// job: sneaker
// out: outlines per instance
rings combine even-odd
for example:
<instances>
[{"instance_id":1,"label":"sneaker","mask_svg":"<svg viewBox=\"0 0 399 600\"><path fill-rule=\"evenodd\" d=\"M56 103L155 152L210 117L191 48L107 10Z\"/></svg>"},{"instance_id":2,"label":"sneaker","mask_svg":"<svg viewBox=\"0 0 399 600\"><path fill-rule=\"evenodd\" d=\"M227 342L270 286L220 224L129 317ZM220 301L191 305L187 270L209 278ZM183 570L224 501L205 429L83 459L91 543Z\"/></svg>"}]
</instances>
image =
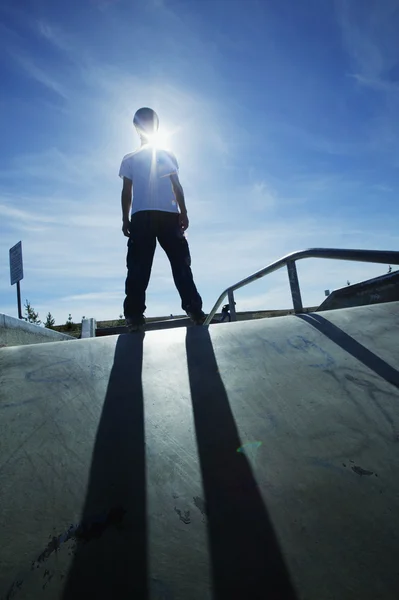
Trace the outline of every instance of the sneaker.
<instances>
[{"instance_id":1,"label":"sneaker","mask_svg":"<svg viewBox=\"0 0 399 600\"><path fill-rule=\"evenodd\" d=\"M204 312L201 310L198 310L194 311L187 311L187 314L191 320L192 320L195 325L203 325L204 321L206 320L206 316Z\"/></svg>"},{"instance_id":2,"label":"sneaker","mask_svg":"<svg viewBox=\"0 0 399 600\"><path fill-rule=\"evenodd\" d=\"M143 331L146 323L145 317L142 315L138 315L140 316L130 317L126 317L126 326L130 334L131 333L138 331Z\"/></svg>"}]
</instances>

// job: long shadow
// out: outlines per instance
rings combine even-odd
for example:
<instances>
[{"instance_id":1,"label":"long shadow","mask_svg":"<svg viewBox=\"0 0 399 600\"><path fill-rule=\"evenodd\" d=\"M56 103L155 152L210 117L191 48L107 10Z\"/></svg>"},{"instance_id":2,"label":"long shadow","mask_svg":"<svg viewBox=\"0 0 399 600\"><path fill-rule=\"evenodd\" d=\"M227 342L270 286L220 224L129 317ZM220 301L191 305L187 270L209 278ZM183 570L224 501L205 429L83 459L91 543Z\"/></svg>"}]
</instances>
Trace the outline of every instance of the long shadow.
<instances>
[{"instance_id":1,"label":"long shadow","mask_svg":"<svg viewBox=\"0 0 399 600\"><path fill-rule=\"evenodd\" d=\"M144 600L148 598L146 487L145 464L143 395L142 384L143 335L120 335L117 344L112 369L96 437L86 498L80 523L70 536L76 543L76 551L62 595L63 600L89 599L134 598Z\"/></svg>"},{"instance_id":2,"label":"long shadow","mask_svg":"<svg viewBox=\"0 0 399 600\"><path fill-rule=\"evenodd\" d=\"M301 314L296 316L311 325L331 340L366 366L395 387L399 387L399 371L397 370L342 330L320 315L312 313L313 314Z\"/></svg>"},{"instance_id":3,"label":"long shadow","mask_svg":"<svg viewBox=\"0 0 399 600\"><path fill-rule=\"evenodd\" d=\"M229 403L228 397L219 373L208 328L187 328L186 345L189 377L200 465L204 489L214 596L217 600L255 599L262 598L292 600L296 597L274 530L246 455L236 451L243 445Z\"/></svg>"}]
</instances>

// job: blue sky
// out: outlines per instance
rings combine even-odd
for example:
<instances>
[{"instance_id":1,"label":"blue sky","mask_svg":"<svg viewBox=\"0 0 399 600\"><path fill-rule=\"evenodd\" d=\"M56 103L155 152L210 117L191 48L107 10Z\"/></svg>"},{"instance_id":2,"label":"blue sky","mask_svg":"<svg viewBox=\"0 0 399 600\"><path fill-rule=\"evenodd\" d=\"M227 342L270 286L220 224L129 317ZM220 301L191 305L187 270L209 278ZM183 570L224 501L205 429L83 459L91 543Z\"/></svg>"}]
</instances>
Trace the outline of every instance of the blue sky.
<instances>
[{"instance_id":1,"label":"blue sky","mask_svg":"<svg viewBox=\"0 0 399 600\"><path fill-rule=\"evenodd\" d=\"M159 113L162 129L175 132L168 143L177 156L190 219L188 234L195 280L208 311L223 289L287 253L308 247L399 249L398 217L399 163L399 5L397 0L285 0L72 0L68 3L46 0L4 0L0 8L0 107L0 311L16 316L16 290L9 283L8 249L22 239L25 277L21 284L23 301L28 298L43 319L49 310L60 324L71 314L76 322L84 315L104 319L119 318L124 295L126 241L121 232L119 165L123 156L139 144L132 126L133 113L141 106L151 106ZM308 260L298 263L304 305L316 305L324 299L324 291L388 271L384 265ZM286 273L282 270L237 292L237 310L292 307ZM182 313L166 257L158 248L147 298L147 316Z\"/></svg>"}]
</instances>

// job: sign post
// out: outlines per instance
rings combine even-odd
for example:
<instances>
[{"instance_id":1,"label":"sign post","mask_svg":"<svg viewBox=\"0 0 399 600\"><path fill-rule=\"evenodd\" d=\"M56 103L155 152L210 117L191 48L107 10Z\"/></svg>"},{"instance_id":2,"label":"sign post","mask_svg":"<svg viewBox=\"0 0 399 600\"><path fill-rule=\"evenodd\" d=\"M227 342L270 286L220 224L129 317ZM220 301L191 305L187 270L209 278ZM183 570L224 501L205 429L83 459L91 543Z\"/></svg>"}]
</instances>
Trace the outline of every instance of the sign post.
<instances>
[{"instance_id":1,"label":"sign post","mask_svg":"<svg viewBox=\"0 0 399 600\"><path fill-rule=\"evenodd\" d=\"M14 246L9 250L10 271L10 275L11 285L17 284L17 291L18 313L18 318L22 319L21 295L20 290L20 282L23 278L22 246L22 242L20 241Z\"/></svg>"}]
</instances>

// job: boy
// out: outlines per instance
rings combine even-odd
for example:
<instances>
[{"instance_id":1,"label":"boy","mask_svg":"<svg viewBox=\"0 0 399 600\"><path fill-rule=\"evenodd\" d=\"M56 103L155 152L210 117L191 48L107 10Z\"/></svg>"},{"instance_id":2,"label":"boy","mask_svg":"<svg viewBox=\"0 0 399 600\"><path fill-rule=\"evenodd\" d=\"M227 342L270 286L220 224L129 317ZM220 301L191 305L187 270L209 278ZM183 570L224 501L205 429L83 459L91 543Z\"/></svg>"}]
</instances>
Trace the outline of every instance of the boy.
<instances>
[{"instance_id":1,"label":"boy","mask_svg":"<svg viewBox=\"0 0 399 600\"><path fill-rule=\"evenodd\" d=\"M121 164L119 175L123 180L122 201L123 233L128 239L127 268L128 272L125 287L124 314L129 331L135 331L144 328L145 296L150 277L153 259L157 240L166 253L170 262L174 281L181 298L182 308L196 325L202 325L206 317L202 310L202 300L195 286L191 269L191 259L188 244L184 234L189 225L183 190L179 180L177 160L171 152L157 148L151 142L159 126L158 115L151 108L141 108L136 112L133 121L141 140L141 147L136 151L124 157Z\"/></svg>"},{"instance_id":2,"label":"boy","mask_svg":"<svg viewBox=\"0 0 399 600\"><path fill-rule=\"evenodd\" d=\"M220 322L224 322L227 318L231 323L230 306L230 304L227 304L223 306L222 311L222 316L220 320ZM236 305L236 302L234 302L234 305Z\"/></svg>"}]
</instances>

